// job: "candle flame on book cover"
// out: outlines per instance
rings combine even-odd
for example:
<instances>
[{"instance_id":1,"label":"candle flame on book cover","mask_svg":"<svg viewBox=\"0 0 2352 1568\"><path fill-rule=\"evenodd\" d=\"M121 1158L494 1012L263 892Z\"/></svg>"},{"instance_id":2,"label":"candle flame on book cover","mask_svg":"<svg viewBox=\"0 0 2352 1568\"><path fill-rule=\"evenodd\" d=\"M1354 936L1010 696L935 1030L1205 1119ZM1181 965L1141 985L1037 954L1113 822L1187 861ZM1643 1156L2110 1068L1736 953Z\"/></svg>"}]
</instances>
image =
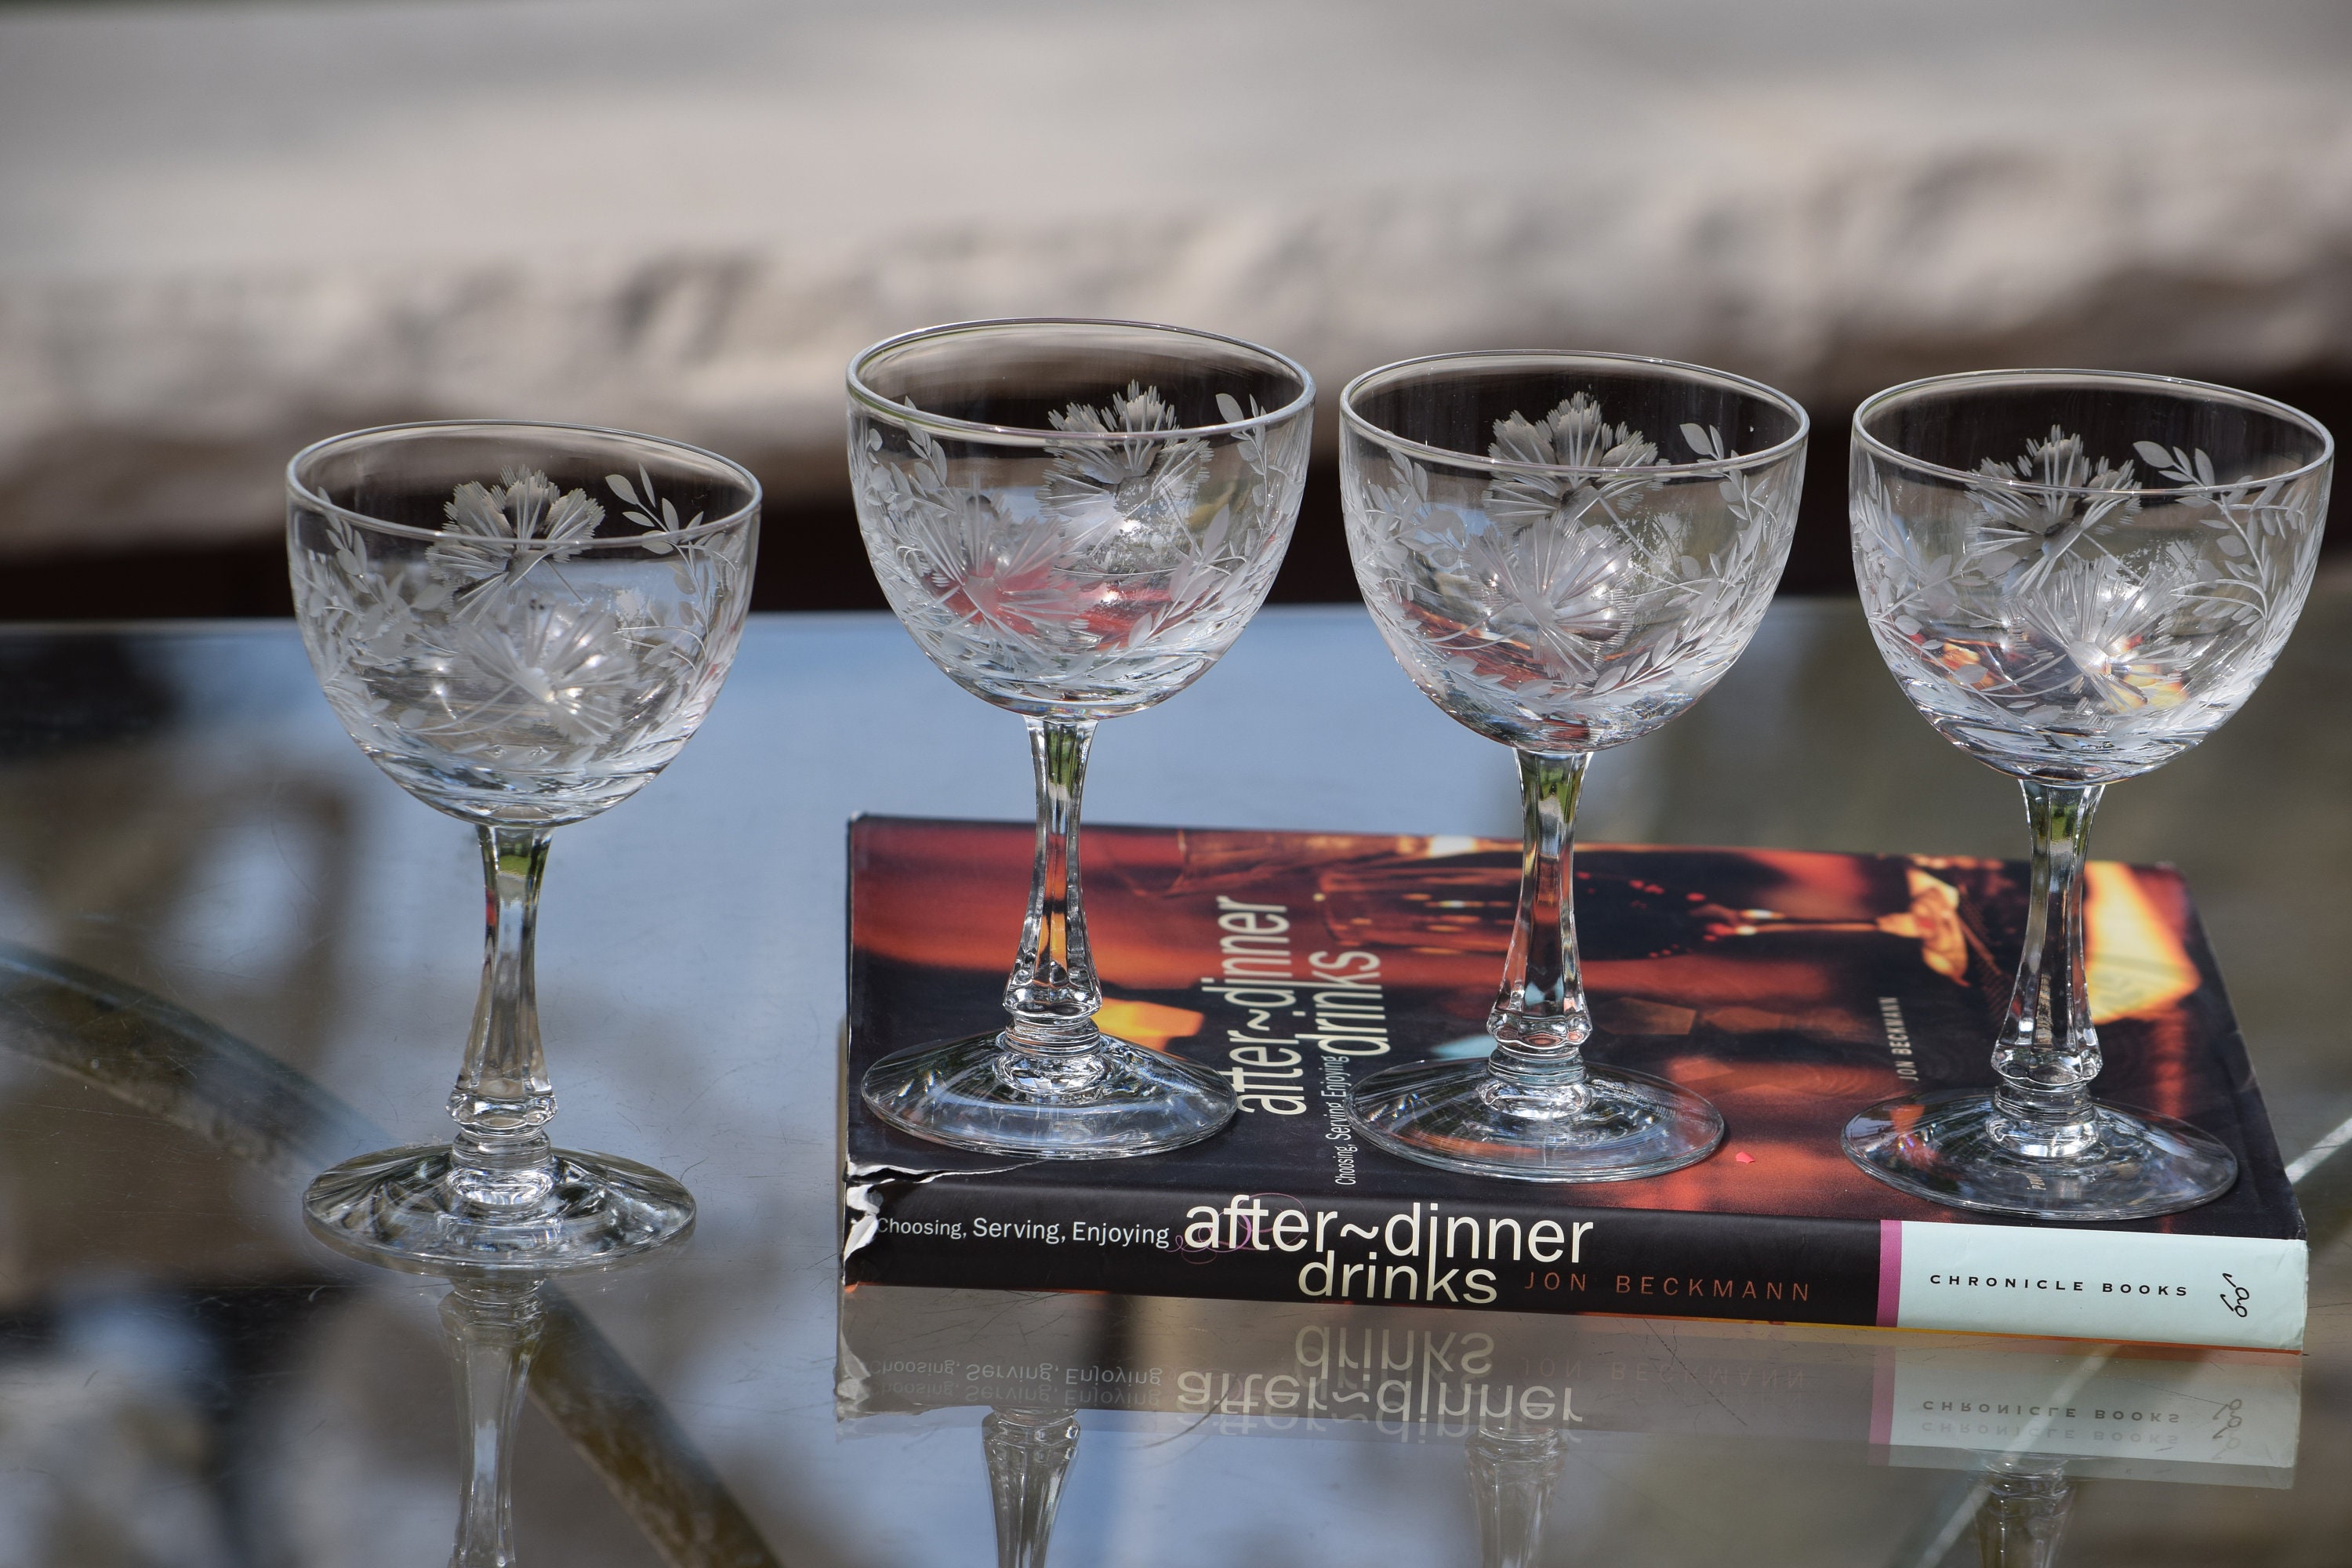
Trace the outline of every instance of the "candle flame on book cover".
<instances>
[{"instance_id":1,"label":"candle flame on book cover","mask_svg":"<svg viewBox=\"0 0 2352 1568\"><path fill-rule=\"evenodd\" d=\"M2193 1121L2231 1144L2246 1171L2235 1190L2207 1208L2137 1226L2062 1226L1993 1222L1913 1199L1867 1177L1843 1157L1837 1133L1854 1110L1909 1088L1983 1084L2022 934L2026 868L2010 861L1717 848L1583 848L1575 865L1579 928L1596 1022L1593 1056L1686 1083L1717 1104L1730 1129L1722 1151L1699 1165L1643 1182L1544 1188L1430 1171L1360 1144L1346 1123L1348 1085L1400 1059L1479 1052L1517 896L1518 847L1469 838L1088 827L1083 852L1088 921L1110 1033L1206 1064L1234 1083L1244 1114L1210 1143L1147 1160L1013 1168L891 1133L850 1098L848 1276L903 1282L1830 1321L2278 1347L2298 1343L2304 1310L2302 1228L2218 977L2180 877L2168 868L2093 863L2087 900L2093 1007L2106 1058L2099 1095ZM1021 922L1033 839L1025 826L863 818L852 826L852 1077L889 1050L991 1027Z\"/></svg>"}]
</instances>

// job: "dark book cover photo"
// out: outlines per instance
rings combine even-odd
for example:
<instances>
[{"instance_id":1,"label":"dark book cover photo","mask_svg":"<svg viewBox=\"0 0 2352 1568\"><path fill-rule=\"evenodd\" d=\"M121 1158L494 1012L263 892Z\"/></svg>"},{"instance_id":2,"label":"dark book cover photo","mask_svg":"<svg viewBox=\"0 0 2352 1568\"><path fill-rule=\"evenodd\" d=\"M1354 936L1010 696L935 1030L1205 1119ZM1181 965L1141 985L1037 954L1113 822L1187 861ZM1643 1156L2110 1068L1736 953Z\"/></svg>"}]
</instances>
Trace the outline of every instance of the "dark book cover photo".
<instances>
[{"instance_id":1,"label":"dark book cover photo","mask_svg":"<svg viewBox=\"0 0 2352 1568\"><path fill-rule=\"evenodd\" d=\"M2282 1347L2299 1342L2304 1307L2302 1229L2228 1005L2182 879L2169 868L2094 862L2086 899L2092 999L2106 1059L2098 1095L2191 1121L2228 1143L2242 1164L2237 1187L2208 1207L2138 1225L2049 1226L1946 1210L1884 1186L1846 1161L1838 1134L1854 1110L1910 1088L1984 1085L2025 921L2024 866L1992 860L1703 847L1585 847L1574 862L1578 927L1597 1028L1591 1055L1687 1085L1718 1107L1729 1131L1721 1150L1696 1166L1641 1182L1555 1185L1487 1180L1426 1168L1363 1144L1345 1119L1349 1084L1400 1059L1478 1053L1515 916L1518 846L1475 838L1088 827L1082 872L1107 1032L1207 1065L1233 1084L1243 1109L1229 1130L1195 1147L1134 1161L1006 1163L902 1136L866 1113L854 1089L866 1065L890 1051L990 1026L1019 933L1034 840L1028 826L867 817L851 825L851 1021L846 1077L845 1278L902 1283L1818 1321Z\"/></svg>"}]
</instances>

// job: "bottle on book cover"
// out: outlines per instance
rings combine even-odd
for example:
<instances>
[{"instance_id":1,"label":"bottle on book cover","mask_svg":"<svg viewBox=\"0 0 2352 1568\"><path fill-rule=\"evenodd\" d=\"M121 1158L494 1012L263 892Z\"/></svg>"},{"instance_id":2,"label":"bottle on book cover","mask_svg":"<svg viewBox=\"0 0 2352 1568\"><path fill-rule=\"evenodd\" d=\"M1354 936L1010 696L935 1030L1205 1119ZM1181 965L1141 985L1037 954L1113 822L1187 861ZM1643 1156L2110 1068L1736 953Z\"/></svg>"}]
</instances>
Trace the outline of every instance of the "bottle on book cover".
<instances>
[{"instance_id":1,"label":"bottle on book cover","mask_svg":"<svg viewBox=\"0 0 2352 1568\"><path fill-rule=\"evenodd\" d=\"M1577 861L1587 973L1603 1060L1705 1092L1727 1124L1717 1156L1650 1181L1555 1187L1498 1183L1401 1159L1357 1136L1346 1109L1360 1074L1398 1061L1475 1061L1485 1050L1493 961L1511 939L1518 848L1475 839L1097 828L1088 844L1104 931L1105 1021L1124 1036L1223 1078L1241 1110L1226 1135L1152 1161L1072 1169L985 1158L905 1137L853 1098L847 1105L844 1274L848 1280L1274 1300L1842 1323L2272 1348L2299 1344L2305 1306L2303 1228L2217 973L2179 877L2168 868L2093 863L2085 874L2086 968L2116 1090L2221 1141L2245 1173L2228 1194L2185 1215L2087 1226L2006 1222L1918 1198L1870 1177L1841 1155L1836 1137L1855 1110L1904 1089L1980 1087L1988 1076L1981 1041L2001 1012L2028 912L2026 868L2007 862L1729 849L1591 849ZM849 1075L990 999L993 953L1022 920L1013 878L1031 847L1021 826L863 818L852 827Z\"/></svg>"}]
</instances>

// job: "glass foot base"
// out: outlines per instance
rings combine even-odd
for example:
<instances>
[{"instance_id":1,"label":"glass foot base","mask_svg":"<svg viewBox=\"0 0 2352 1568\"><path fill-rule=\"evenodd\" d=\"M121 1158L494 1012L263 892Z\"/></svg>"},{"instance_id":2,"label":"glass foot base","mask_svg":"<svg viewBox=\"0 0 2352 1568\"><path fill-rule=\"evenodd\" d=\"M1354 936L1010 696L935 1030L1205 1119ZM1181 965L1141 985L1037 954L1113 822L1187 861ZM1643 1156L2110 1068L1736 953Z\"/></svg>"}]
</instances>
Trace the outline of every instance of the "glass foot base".
<instances>
[{"instance_id":1,"label":"glass foot base","mask_svg":"<svg viewBox=\"0 0 2352 1568\"><path fill-rule=\"evenodd\" d=\"M451 1150L444 1144L410 1146L365 1155L332 1167L312 1182L302 1203L310 1232L341 1252L383 1267L425 1274L490 1272L547 1274L597 1268L621 1263L682 1237L694 1224L694 1200L680 1184L652 1168L608 1155L556 1151L556 1181L545 1205L523 1215L491 1215L460 1203L446 1184Z\"/></svg>"},{"instance_id":2,"label":"glass foot base","mask_svg":"<svg viewBox=\"0 0 2352 1568\"><path fill-rule=\"evenodd\" d=\"M2173 1119L2103 1105L2095 1108L2098 1136L2082 1153L2063 1159L2021 1154L1993 1137L1994 1108L1989 1090L1956 1090L1900 1097L1875 1105L1852 1118L1842 1137L1847 1155L1865 1172L1906 1192L1942 1205L2051 1220L2110 1221L2147 1218L2193 1208L2222 1195L2237 1180L2237 1162L2227 1148L2197 1129Z\"/></svg>"},{"instance_id":3,"label":"glass foot base","mask_svg":"<svg viewBox=\"0 0 2352 1568\"><path fill-rule=\"evenodd\" d=\"M1443 1169L1533 1182L1614 1182L1661 1174L1704 1160L1720 1145L1726 1132L1720 1115L1703 1098L1663 1079L1587 1062L1584 1087L1590 1091L1580 1109L1561 1110L1558 1090L1530 1092L1492 1074L1485 1058L1410 1063L1379 1072L1354 1088L1350 1119L1366 1140L1391 1152Z\"/></svg>"},{"instance_id":4,"label":"glass foot base","mask_svg":"<svg viewBox=\"0 0 2352 1568\"><path fill-rule=\"evenodd\" d=\"M1156 1153L1201 1141L1221 1131L1237 1112L1233 1089L1214 1074L1179 1058L1106 1036L1099 1052L1054 1062L1055 1083L1028 1079L1035 1057L1006 1048L1000 1031L897 1053L869 1068L861 1086L862 1099L877 1116L915 1137L969 1150L1030 1159L1105 1159Z\"/></svg>"}]
</instances>

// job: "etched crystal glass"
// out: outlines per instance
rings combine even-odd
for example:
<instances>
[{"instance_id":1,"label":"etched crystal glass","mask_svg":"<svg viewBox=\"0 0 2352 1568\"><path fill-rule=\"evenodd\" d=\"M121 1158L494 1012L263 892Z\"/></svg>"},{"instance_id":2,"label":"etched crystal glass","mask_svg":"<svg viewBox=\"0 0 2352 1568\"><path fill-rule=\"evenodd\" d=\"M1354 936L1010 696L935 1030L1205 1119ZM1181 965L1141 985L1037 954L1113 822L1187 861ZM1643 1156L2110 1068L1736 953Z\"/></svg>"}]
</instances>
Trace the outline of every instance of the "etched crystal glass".
<instances>
[{"instance_id":1,"label":"etched crystal glass","mask_svg":"<svg viewBox=\"0 0 2352 1568\"><path fill-rule=\"evenodd\" d=\"M2179 1121L2093 1101L2102 1056L2085 983L2083 900L2087 828L2105 785L2148 771L2199 742L2242 705L2272 666L2299 615L2317 558L2332 464L2331 437L2317 422L2283 405L2225 388L2140 374L2015 370L1928 379L1877 394L1855 416L1850 491L1856 575L1875 642L1905 693L1942 735L1983 763L2021 781L2033 837L2031 901L2021 965L1993 1059L1998 1089L1912 1093L1858 1114L1843 1135L1848 1155L1872 1174L1937 1204L2052 1219L2122 1220L2173 1213L2219 1197L2236 1179L2235 1159L2221 1143Z\"/></svg>"},{"instance_id":2,"label":"etched crystal glass","mask_svg":"<svg viewBox=\"0 0 2352 1568\"><path fill-rule=\"evenodd\" d=\"M1008 1156L1077 1159L1154 1153L1213 1135L1234 1115L1233 1089L1206 1069L1102 1033L1093 1019L1101 1003L1081 903L1078 831L1085 764L1097 721L1150 707L1190 685L1228 648L1265 598L1295 522L1307 459L1314 387L1304 370L1278 354L1226 337L1162 326L1078 321L1014 321L943 326L889 340L860 354L849 369L849 454L866 548L887 599L923 651L959 685L1026 721L1037 784L1036 862L1019 951L1003 995L1009 1026L899 1052L872 1067L861 1086L865 1101L887 1122L922 1138Z\"/></svg>"},{"instance_id":3,"label":"etched crystal glass","mask_svg":"<svg viewBox=\"0 0 2352 1568\"><path fill-rule=\"evenodd\" d=\"M1517 751L1523 795L1524 862L1516 928L1488 1029L1496 1044L1486 1058L1412 1063L1377 1072L1353 1089L1354 1125L1373 1144L1425 1163L1495 1176L1551 1182L1625 1180L1668 1172L1706 1157L1723 1139L1721 1117L1700 1096L1657 1078L1586 1057L1596 1033L1580 979L1572 910L1572 828L1579 788L1593 752L1651 733L1703 696L1739 656L1766 611L1789 550L1801 480L1808 420L1795 402L1754 382L1699 367L1596 353L1497 353L1447 355L1394 364L1361 376L1342 393L1341 480L1349 544L1366 603L1390 648L1423 693L1457 721Z\"/></svg>"},{"instance_id":4,"label":"etched crystal glass","mask_svg":"<svg viewBox=\"0 0 2352 1568\"><path fill-rule=\"evenodd\" d=\"M349 1161L319 1176L304 1198L310 1226L331 1244L398 1268L553 1270L612 1262L674 1238L692 1224L692 1200L675 1180L626 1159L553 1150L545 1128L557 1109L541 1045L533 973L536 907L552 828L594 816L641 789L678 753L711 706L735 652L748 604L761 492L748 471L704 451L652 437L556 426L446 422L355 432L305 449L289 466L289 557L299 624L327 700L365 753L418 800L477 826L488 896L484 970L465 1062L448 1105L458 1128L451 1143L398 1148Z\"/></svg>"}]
</instances>

